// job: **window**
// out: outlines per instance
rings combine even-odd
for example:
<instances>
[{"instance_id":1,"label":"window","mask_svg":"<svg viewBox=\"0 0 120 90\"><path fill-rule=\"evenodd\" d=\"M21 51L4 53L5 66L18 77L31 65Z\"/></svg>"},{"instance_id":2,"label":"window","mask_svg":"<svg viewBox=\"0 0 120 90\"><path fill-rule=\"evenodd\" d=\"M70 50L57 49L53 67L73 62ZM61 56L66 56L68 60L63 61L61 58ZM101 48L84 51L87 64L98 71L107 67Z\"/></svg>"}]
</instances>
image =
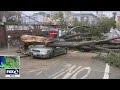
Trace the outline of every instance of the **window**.
<instances>
[{"instance_id":1,"label":"window","mask_svg":"<svg viewBox=\"0 0 120 90\"><path fill-rule=\"evenodd\" d=\"M120 16L118 16L118 22L120 22Z\"/></svg>"},{"instance_id":2,"label":"window","mask_svg":"<svg viewBox=\"0 0 120 90\"><path fill-rule=\"evenodd\" d=\"M47 17L50 17L50 14L47 14Z\"/></svg>"}]
</instances>

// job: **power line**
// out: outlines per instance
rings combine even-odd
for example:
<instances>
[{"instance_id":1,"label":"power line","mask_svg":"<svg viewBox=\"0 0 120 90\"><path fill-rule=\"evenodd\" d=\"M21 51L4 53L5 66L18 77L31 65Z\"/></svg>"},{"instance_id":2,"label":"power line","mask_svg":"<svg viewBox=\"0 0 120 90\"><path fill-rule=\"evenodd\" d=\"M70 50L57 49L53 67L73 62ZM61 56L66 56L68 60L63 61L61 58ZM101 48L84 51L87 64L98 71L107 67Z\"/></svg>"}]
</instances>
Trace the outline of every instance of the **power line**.
<instances>
[{"instance_id":1,"label":"power line","mask_svg":"<svg viewBox=\"0 0 120 90\"><path fill-rule=\"evenodd\" d=\"M33 20L41 24L42 23L38 21L33 18L32 18L29 16L19 11L18 12L26 16L27 17L28 17Z\"/></svg>"}]
</instances>

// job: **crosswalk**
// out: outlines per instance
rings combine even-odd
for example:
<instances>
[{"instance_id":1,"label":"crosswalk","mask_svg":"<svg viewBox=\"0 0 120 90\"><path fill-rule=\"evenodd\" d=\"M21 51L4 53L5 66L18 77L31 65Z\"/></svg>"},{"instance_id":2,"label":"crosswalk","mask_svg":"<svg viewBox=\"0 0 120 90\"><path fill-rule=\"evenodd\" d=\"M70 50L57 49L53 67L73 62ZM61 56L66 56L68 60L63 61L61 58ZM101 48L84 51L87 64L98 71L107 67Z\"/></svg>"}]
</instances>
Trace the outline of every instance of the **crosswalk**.
<instances>
[{"instance_id":1,"label":"crosswalk","mask_svg":"<svg viewBox=\"0 0 120 90\"><path fill-rule=\"evenodd\" d=\"M71 79L77 79L77 78L81 79L85 79L85 78L89 76L87 75L89 75L91 71L91 67L84 67L77 65L73 64L75 65L69 64L65 64L64 67L63 66L60 70L56 70L58 71L52 73L51 75L47 75L48 77L46 78L53 79L58 79L59 77L59 80L61 76L61 79L67 79L71 77ZM45 68L41 68L41 69L30 70L29 73L33 73L37 75L34 76L37 76L45 74L45 72L48 72L49 70ZM84 74L80 72L84 71L85 73ZM77 76L80 75L80 77Z\"/></svg>"}]
</instances>

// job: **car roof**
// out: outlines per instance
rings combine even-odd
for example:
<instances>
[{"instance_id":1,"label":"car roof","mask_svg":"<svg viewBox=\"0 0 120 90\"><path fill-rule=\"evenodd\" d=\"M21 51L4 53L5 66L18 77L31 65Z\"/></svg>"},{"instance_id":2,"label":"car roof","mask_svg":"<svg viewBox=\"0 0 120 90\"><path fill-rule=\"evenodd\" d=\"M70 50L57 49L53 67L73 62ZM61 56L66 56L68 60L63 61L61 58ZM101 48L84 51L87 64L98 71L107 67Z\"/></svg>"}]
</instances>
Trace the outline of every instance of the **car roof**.
<instances>
[{"instance_id":1,"label":"car roof","mask_svg":"<svg viewBox=\"0 0 120 90\"><path fill-rule=\"evenodd\" d=\"M36 45L32 47L35 48L53 48L51 47L47 47L44 45Z\"/></svg>"}]
</instances>

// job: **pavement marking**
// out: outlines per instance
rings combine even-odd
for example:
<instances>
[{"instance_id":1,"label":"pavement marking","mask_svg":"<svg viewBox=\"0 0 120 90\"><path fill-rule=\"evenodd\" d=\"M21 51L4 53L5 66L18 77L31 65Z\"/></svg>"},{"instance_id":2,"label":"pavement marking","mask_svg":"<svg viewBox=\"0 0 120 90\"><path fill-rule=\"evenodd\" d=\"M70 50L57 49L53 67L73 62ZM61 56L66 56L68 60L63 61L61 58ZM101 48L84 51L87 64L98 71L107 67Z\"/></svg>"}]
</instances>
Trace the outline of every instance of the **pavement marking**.
<instances>
[{"instance_id":1,"label":"pavement marking","mask_svg":"<svg viewBox=\"0 0 120 90\"><path fill-rule=\"evenodd\" d=\"M76 65L74 65L72 66L66 70L65 71L61 71L60 75L59 72L57 76L56 73L53 78L54 79L58 78L59 77L65 73L67 73L65 72L70 70L71 71L74 67L75 69ZM55 75L56 75L56 76L55 77Z\"/></svg>"},{"instance_id":2,"label":"pavement marking","mask_svg":"<svg viewBox=\"0 0 120 90\"><path fill-rule=\"evenodd\" d=\"M85 67L79 70L73 75L71 79L76 79L77 75L82 71L86 69L87 70L88 70L87 74L85 75L81 78L79 79L86 79L84 78L88 77L89 73L90 75L91 69L90 67Z\"/></svg>"},{"instance_id":3,"label":"pavement marking","mask_svg":"<svg viewBox=\"0 0 120 90\"><path fill-rule=\"evenodd\" d=\"M70 79L76 79L78 74L82 71L84 70L88 70L86 74L81 78L79 79L84 79L90 74L91 70L91 68L89 67L83 67L82 69L82 66L77 67L76 65L72 65L71 67L71 64L66 64L67 68L63 68L63 69L57 72L48 78L56 79L61 76L63 75L65 76L62 77L62 79L66 79L70 77L71 76L73 77ZM64 74L65 74L66 75L64 75Z\"/></svg>"},{"instance_id":4,"label":"pavement marking","mask_svg":"<svg viewBox=\"0 0 120 90\"><path fill-rule=\"evenodd\" d=\"M106 65L106 66L103 79L109 79L109 75L110 67L107 62Z\"/></svg>"},{"instance_id":5,"label":"pavement marking","mask_svg":"<svg viewBox=\"0 0 120 90\"><path fill-rule=\"evenodd\" d=\"M48 69L46 68L42 68L40 72L35 75L38 75L40 74L44 71Z\"/></svg>"},{"instance_id":6,"label":"pavement marking","mask_svg":"<svg viewBox=\"0 0 120 90\"><path fill-rule=\"evenodd\" d=\"M73 71L71 70L75 68L74 67L70 69L69 69L68 73L61 79L67 79L69 77L82 67L83 66L79 66L78 68L74 70ZM67 70L66 69L66 71L67 71Z\"/></svg>"},{"instance_id":7,"label":"pavement marking","mask_svg":"<svg viewBox=\"0 0 120 90\"><path fill-rule=\"evenodd\" d=\"M69 69L67 68L71 67L71 65L66 65L66 67L56 73L49 77L50 78L54 77L54 76L58 75L62 72L64 72L64 70Z\"/></svg>"},{"instance_id":8,"label":"pavement marking","mask_svg":"<svg viewBox=\"0 0 120 90\"><path fill-rule=\"evenodd\" d=\"M40 71L40 72L35 75L38 75L40 74L44 71Z\"/></svg>"},{"instance_id":9,"label":"pavement marking","mask_svg":"<svg viewBox=\"0 0 120 90\"><path fill-rule=\"evenodd\" d=\"M37 69L29 71L30 73L33 72L44 69L45 68L40 68L42 69Z\"/></svg>"},{"instance_id":10,"label":"pavement marking","mask_svg":"<svg viewBox=\"0 0 120 90\"><path fill-rule=\"evenodd\" d=\"M62 66L68 67L72 66L70 65L72 64L66 64Z\"/></svg>"}]
</instances>

